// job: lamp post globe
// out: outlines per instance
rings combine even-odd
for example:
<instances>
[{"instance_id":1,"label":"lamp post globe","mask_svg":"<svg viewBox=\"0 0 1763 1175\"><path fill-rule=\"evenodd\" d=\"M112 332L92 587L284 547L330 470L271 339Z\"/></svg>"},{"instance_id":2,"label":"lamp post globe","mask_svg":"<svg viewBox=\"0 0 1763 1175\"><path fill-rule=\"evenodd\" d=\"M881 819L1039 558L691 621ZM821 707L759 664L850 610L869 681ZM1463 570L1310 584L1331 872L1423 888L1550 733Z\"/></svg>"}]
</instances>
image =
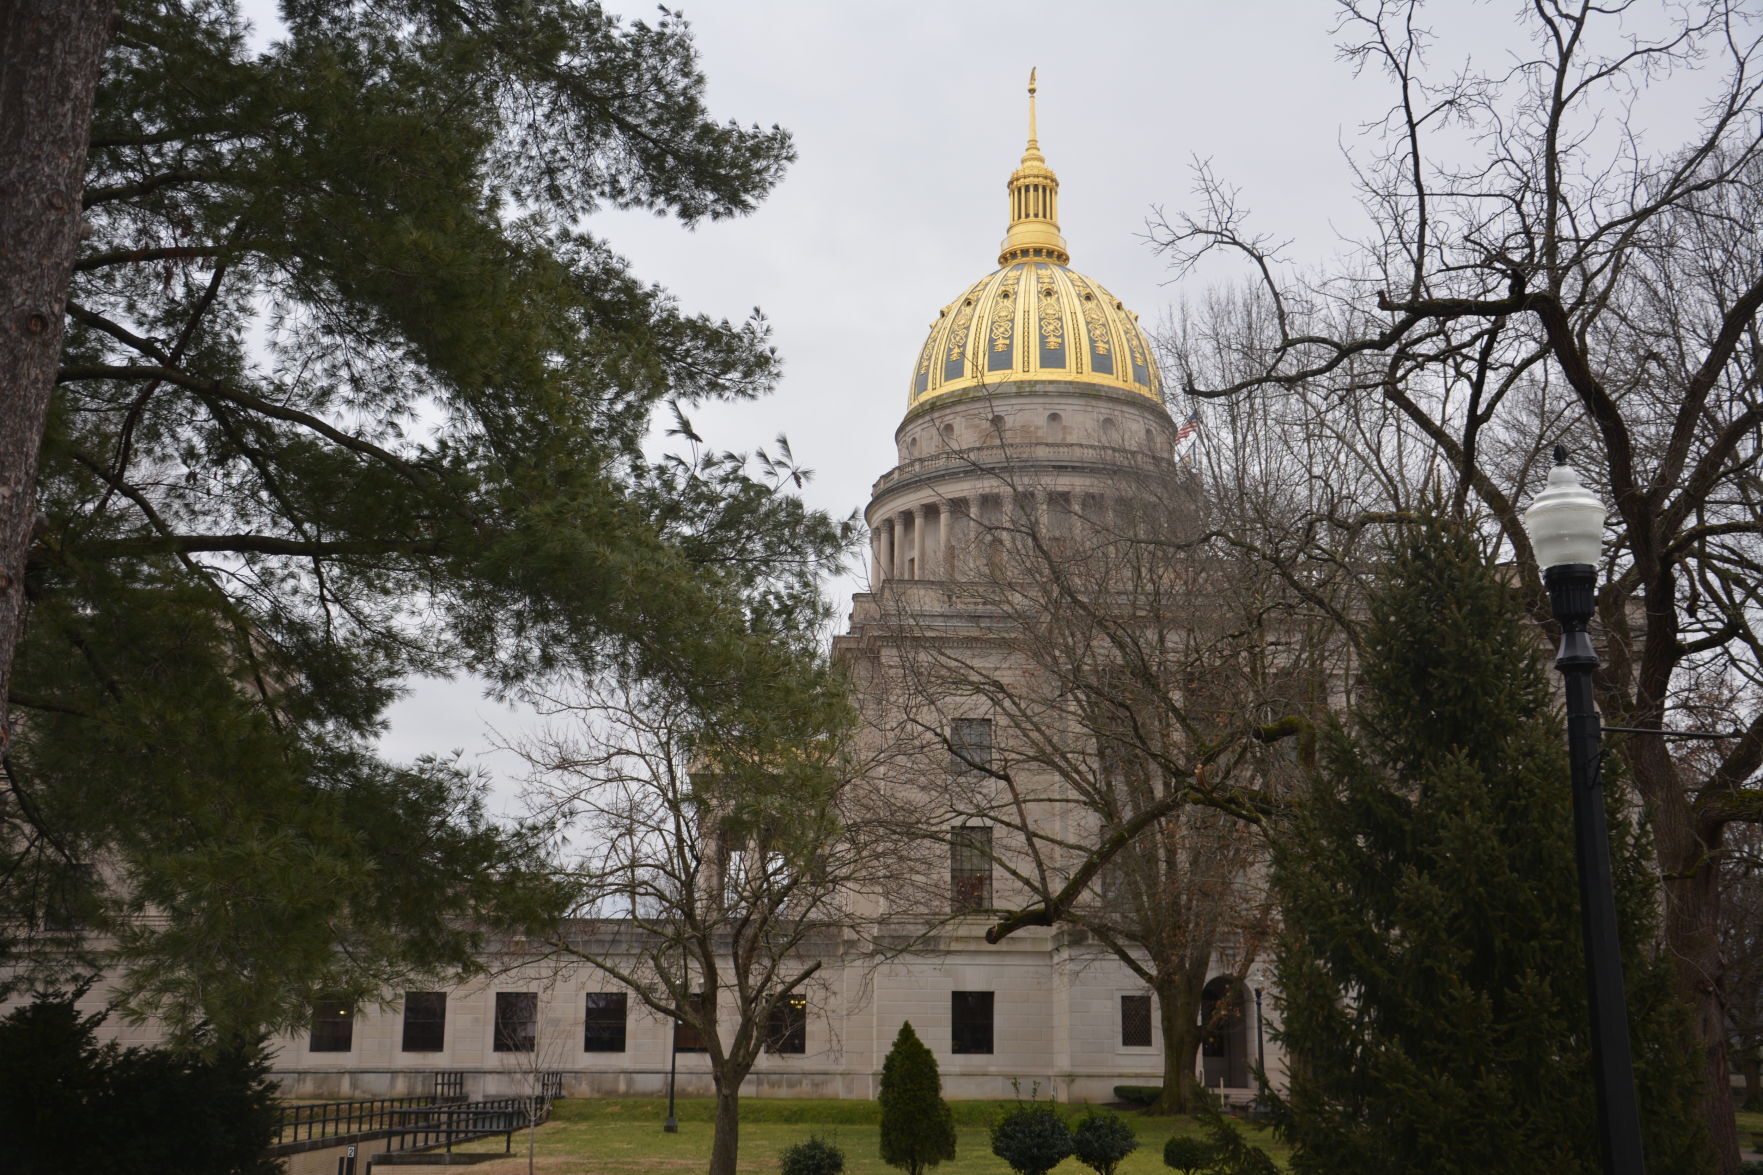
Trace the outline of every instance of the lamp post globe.
<instances>
[{"instance_id":1,"label":"lamp post globe","mask_svg":"<svg viewBox=\"0 0 1763 1175\"><path fill-rule=\"evenodd\" d=\"M1559 444L1546 486L1524 515L1524 525L1550 597L1552 614L1563 630L1556 666L1563 676L1568 728L1576 859L1591 1030L1591 1048L1603 1170L1610 1175L1640 1175L1644 1172L1609 851L1604 794L1599 770L1601 723L1593 698L1592 673L1600 664L1587 632L1596 604L1597 572L1605 513L1602 502L1582 485Z\"/></svg>"},{"instance_id":2,"label":"lamp post globe","mask_svg":"<svg viewBox=\"0 0 1763 1175\"><path fill-rule=\"evenodd\" d=\"M1575 470L1568 464L1565 446L1556 445L1555 462L1550 471L1545 489L1537 496L1524 516L1524 526L1535 553L1537 564L1546 572L1553 567L1577 565L1595 566L1601 553L1605 512L1602 502L1582 484Z\"/></svg>"}]
</instances>

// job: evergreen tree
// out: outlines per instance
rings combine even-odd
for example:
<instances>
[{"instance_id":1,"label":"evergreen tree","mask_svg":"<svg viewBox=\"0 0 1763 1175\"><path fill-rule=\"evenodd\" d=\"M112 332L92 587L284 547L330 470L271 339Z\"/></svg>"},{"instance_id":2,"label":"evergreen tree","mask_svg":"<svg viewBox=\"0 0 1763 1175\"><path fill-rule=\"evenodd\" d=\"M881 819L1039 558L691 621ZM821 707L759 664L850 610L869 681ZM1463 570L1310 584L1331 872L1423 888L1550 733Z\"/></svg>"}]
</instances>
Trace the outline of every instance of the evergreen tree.
<instances>
[{"instance_id":1,"label":"evergreen tree","mask_svg":"<svg viewBox=\"0 0 1763 1175\"><path fill-rule=\"evenodd\" d=\"M1599 1162L1564 740L1536 643L1507 588L1461 523L1430 522L1397 538L1369 607L1362 690L1350 730L1333 728L1306 803L1276 847L1273 880L1286 920L1276 965L1285 1014L1279 1034L1292 1056L1287 1123L1295 1172L1376 1175L1387 1172L1598 1171ZM1708 1169L1700 1126L1694 1122L1696 1053L1655 941L1655 890L1632 828L1612 818L1630 1012L1648 1168L1657 1175L1686 1175Z\"/></svg>"},{"instance_id":2,"label":"evergreen tree","mask_svg":"<svg viewBox=\"0 0 1763 1175\"><path fill-rule=\"evenodd\" d=\"M22 638L8 692L17 727L0 779L0 954L20 983L106 966L127 977L126 1001L183 1029L299 1025L318 990L365 1000L412 974L471 967L482 928L531 923L563 905L537 867L541 833L487 820L475 779L446 762L385 763L373 743L407 675L474 671L515 697L567 673L613 673L663 683L750 743L770 736L768 716L822 708L831 688L810 644L824 609L815 578L841 551L848 530L785 492L801 478L787 452L742 456L703 450L683 414L675 421L686 455L654 463L640 449L656 408L763 393L777 371L762 319L734 325L686 315L586 230L598 207L645 208L690 222L748 212L793 158L787 134L712 121L687 26L676 16L625 24L581 0L284 0L285 35L254 51L234 0L123 0L99 80L63 355L42 447ZM35 940L14 930L73 921L116 949L82 958L64 929Z\"/></svg>"},{"instance_id":3,"label":"evergreen tree","mask_svg":"<svg viewBox=\"0 0 1763 1175\"><path fill-rule=\"evenodd\" d=\"M919 1175L946 1159L954 1159L956 1140L951 1110L941 1097L940 1073L933 1054L919 1039L909 1023L904 1021L884 1062L878 1097L881 1106L880 1153L884 1163L904 1169L910 1175Z\"/></svg>"},{"instance_id":4,"label":"evergreen tree","mask_svg":"<svg viewBox=\"0 0 1763 1175\"><path fill-rule=\"evenodd\" d=\"M0 1137L5 1139L4 1169L13 1175L46 1175L69 1171L101 1171L145 1175L174 1171L197 1175L274 1175L282 1165L265 1155L277 1121L274 1085L267 1079L268 1061L259 1043L217 1045L203 1052L98 1045L95 1034L104 1014L81 1016L74 995L43 995L0 1020Z\"/></svg>"}]
</instances>

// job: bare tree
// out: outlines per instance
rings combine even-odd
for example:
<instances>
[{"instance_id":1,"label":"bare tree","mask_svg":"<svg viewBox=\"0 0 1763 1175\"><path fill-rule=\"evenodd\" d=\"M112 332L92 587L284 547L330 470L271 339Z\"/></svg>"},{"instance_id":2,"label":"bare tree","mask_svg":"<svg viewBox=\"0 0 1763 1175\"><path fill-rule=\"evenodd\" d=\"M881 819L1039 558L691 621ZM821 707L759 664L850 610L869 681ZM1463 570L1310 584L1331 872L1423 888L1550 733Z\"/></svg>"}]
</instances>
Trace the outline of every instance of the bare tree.
<instances>
[{"instance_id":1,"label":"bare tree","mask_svg":"<svg viewBox=\"0 0 1763 1175\"><path fill-rule=\"evenodd\" d=\"M1763 717L1758 595L1763 576L1759 488L1759 312L1763 301L1763 118L1757 13L1733 0L1711 0L1664 9L1540 0L1521 5L1528 42L1492 68L1433 68L1419 0L1341 3L1341 52L1356 68L1385 76L1395 95L1386 116L1367 127L1369 147L1351 159L1372 231L1336 273L1296 274L1270 238L1252 233L1234 192L1201 169L1197 210L1153 222L1153 238L1181 272L1219 250L1246 260L1262 329L1227 340L1236 324L1215 316L1183 371L1191 395L1225 399L1277 388L1314 405L1313 427L1371 410L1384 424L1365 457L1377 462L1393 443L1430 455L1424 469L1460 508L1484 513L1512 551L1540 627L1549 623L1519 511L1542 477L1548 447L1564 437L1590 457L1580 463L1614 504L1608 572L1597 602L1606 664L1598 678L1599 706L1613 725L1654 730L1687 721L1682 700L1712 680L1733 700L1719 719L1743 729L1705 769L1683 759L1661 735L1630 734L1616 745L1650 818L1666 895L1665 940L1708 1058L1704 1113L1726 1173L1737 1170L1737 1140L1727 1088L1719 868L1730 824L1763 822ZM1660 149L1647 142L1646 106L1665 81L1701 102L1688 135Z\"/></svg>"},{"instance_id":2,"label":"bare tree","mask_svg":"<svg viewBox=\"0 0 1763 1175\"><path fill-rule=\"evenodd\" d=\"M920 834L938 838L953 874L963 855L981 854L1005 883L964 892L955 875L953 913L991 915L991 943L1031 926L1072 925L1089 935L1156 994L1164 1041L1163 1108L1187 1110L1201 1042L1242 1006L1202 999L1208 980L1221 971L1241 982L1273 925L1260 879L1266 820L1280 808L1293 766L1277 736L1302 729L1326 701L1321 659L1338 649L1325 618L1223 535L1196 467L1121 455L1108 483L1076 485L1033 473L1032 462L990 461L983 468L999 507L973 518L944 583L896 586L888 594L891 656L874 658L864 685L873 724L891 745L882 769ZM950 889L932 886L948 915Z\"/></svg>"},{"instance_id":3,"label":"bare tree","mask_svg":"<svg viewBox=\"0 0 1763 1175\"><path fill-rule=\"evenodd\" d=\"M770 730L709 728L687 703L659 688L592 686L555 711L568 721L522 749L537 773L534 798L586 847L569 870L579 894L578 916L552 944L558 956L586 961L622 985L652 1011L676 1023L676 1040L705 1053L716 1096L712 1175L732 1175L737 1166L740 1088L762 1052L800 1024L825 968L838 966L846 938L874 915L874 895L894 873L884 841L845 759L841 703L818 716L782 715Z\"/></svg>"}]
</instances>

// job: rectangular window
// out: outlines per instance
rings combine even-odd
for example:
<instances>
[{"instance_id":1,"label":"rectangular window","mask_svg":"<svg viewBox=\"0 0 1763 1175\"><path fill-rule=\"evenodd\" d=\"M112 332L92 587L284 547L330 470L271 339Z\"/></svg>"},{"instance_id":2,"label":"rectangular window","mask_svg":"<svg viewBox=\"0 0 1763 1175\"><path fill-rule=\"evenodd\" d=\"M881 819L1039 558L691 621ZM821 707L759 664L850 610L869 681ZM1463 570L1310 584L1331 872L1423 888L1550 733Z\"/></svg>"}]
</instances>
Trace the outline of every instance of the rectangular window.
<instances>
[{"instance_id":1,"label":"rectangular window","mask_svg":"<svg viewBox=\"0 0 1763 1175\"><path fill-rule=\"evenodd\" d=\"M623 992L590 992L585 995L584 1052L624 1052L626 1047L627 994Z\"/></svg>"},{"instance_id":2,"label":"rectangular window","mask_svg":"<svg viewBox=\"0 0 1763 1175\"><path fill-rule=\"evenodd\" d=\"M402 1052L441 1052L444 1048L447 995L443 992L406 992L404 1010Z\"/></svg>"},{"instance_id":3,"label":"rectangular window","mask_svg":"<svg viewBox=\"0 0 1763 1175\"><path fill-rule=\"evenodd\" d=\"M764 1049L769 1053L786 1054L803 1054L806 1050L807 1002L805 995L795 993L773 1002L770 1012Z\"/></svg>"},{"instance_id":4,"label":"rectangular window","mask_svg":"<svg viewBox=\"0 0 1763 1175\"><path fill-rule=\"evenodd\" d=\"M309 1052L349 1052L352 1046L353 1009L348 1002L336 997L322 997L312 1003L312 1019L309 1042Z\"/></svg>"},{"instance_id":5,"label":"rectangular window","mask_svg":"<svg viewBox=\"0 0 1763 1175\"><path fill-rule=\"evenodd\" d=\"M951 1052L955 1054L993 1054L993 1025L994 993L953 991L951 995Z\"/></svg>"},{"instance_id":6,"label":"rectangular window","mask_svg":"<svg viewBox=\"0 0 1763 1175\"><path fill-rule=\"evenodd\" d=\"M675 1021L674 1049L675 1053L707 1051L707 1046L702 1035L698 1029L682 1021ZM714 993L698 992L691 995L690 999L702 1009L706 1015L714 1015Z\"/></svg>"},{"instance_id":7,"label":"rectangular window","mask_svg":"<svg viewBox=\"0 0 1763 1175\"><path fill-rule=\"evenodd\" d=\"M950 722L949 741L951 755L950 771L958 773L986 770L991 767L993 758L993 726L990 718L956 718Z\"/></svg>"},{"instance_id":8,"label":"rectangular window","mask_svg":"<svg viewBox=\"0 0 1763 1175\"><path fill-rule=\"evenodd\" d=\"M1121 1022L1121 1047L1151 1047L1152 1041L1151 997L1146 993L1120 996Z\"/></svg>"},{"instance_id":9,"label":"rectangular window","mask_svg":"<svg viewBox=\"0 0 1763 1175\"><path fill-rule=\"evenodd\" d=\"M968 825L955 830L950 842L951 910L956 914L990 908L992 904L992 882L991 827L983 825Z\"/></svg>"},{"instance_id":10,"label":"rectangular window","mask_svg":"<svg viewBox=\"0 0 1763 1175\"><path fill-rule=\"evenodd\" d=\"M537 1024L537 993L525 992L496 992L493 1050L497 1052L531 1052L535 1049Z\"/></svg>"}]
</instances>

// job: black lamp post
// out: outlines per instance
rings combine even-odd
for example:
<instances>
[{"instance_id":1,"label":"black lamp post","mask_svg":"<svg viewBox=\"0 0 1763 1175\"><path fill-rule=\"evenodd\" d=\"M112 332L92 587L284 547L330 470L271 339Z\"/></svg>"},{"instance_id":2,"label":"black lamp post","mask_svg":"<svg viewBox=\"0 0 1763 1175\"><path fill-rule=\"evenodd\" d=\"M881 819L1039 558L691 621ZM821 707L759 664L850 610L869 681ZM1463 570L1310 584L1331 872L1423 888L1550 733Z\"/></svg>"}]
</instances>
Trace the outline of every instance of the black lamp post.
<instances>
[{"instance_id":1,"label":"black lamp post","mask_svg":"<svg viewBox=\"0 0 1763 1175\"><path fill-rule=\"evenodd\" d=\"M1264 1039L1262 1006L1263 996L1263 988L1259 987L1253 988L1256 1010L1257 1064L1264 1078L1265 1070Z\"/></svg>"},{"instance_id":2,"label":"black lamp post","mask_svg":"<svg viewBox=\"0 0 1763 1175\"><path fill-rule=\"evenodd\" d=\"M1547 486L1525 513L1524 523L1549 592L1553 614L1563 631L1556 663L1565 685L1576 854L1592 1037L1592 1054L1604 1171L1609 1175L1644 1175L1608 843L1604 794L1599 770L1600 719L1593 700L1591 674L1600 664L1586 631L1594 609L1604 514L1603 506L1566 463L1566 449L1557 444Z\"/></svg>"},{"instance_id":3,"label":"black lamp post","mask_svg":"<svg viewBox=\"0 0 1763 1175\"><path fill-rule=\"evenodd\" d=\"M678 1125L675 1109L675 1087L677 1071L677 1058L678 1054L677 1041L678 1018L672 1020L670 1067L668 1093L668 1113L663 1128L665 1133L678 1133Z\"/></svg>"}]
</instances>

